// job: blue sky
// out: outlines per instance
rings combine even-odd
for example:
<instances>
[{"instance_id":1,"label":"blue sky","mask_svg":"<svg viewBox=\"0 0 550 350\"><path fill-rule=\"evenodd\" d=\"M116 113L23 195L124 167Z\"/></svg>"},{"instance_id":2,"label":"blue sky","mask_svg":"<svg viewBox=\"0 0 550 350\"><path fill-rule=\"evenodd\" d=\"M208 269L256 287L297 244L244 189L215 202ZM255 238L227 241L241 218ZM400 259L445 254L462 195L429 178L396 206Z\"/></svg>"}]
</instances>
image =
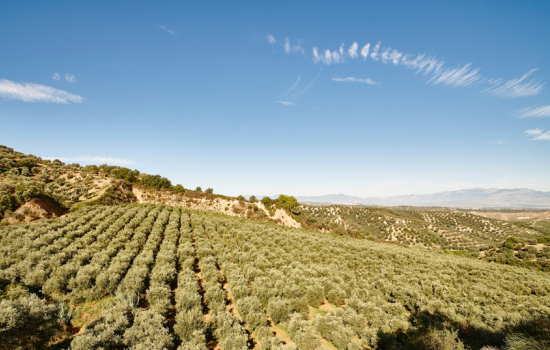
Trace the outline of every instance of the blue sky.
<instances>
[{"instance_id":1,"label":"blue sky","mask_svg":"<svg viewBox=\"0 0 550 350\"><path fill-rule=\"evenodd\" d=\"M366 197L435 192L475 187L526 188L550 191L550 85L550 1L366 1L362 2L284 1L232 2L35 1L0 3L0 143L28 153L84 164L108 162L164 176L187 187L213 187L216 193L315 195L341 193Z\"/></svg>"}]
</instances>

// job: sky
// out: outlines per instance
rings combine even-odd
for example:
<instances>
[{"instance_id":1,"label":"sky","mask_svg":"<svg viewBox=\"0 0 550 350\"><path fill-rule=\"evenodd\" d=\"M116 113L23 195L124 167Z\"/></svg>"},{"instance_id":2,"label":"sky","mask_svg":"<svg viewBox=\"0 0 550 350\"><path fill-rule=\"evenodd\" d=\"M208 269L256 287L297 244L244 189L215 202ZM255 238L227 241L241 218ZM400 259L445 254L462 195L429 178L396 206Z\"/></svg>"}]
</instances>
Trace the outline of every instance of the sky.
<instances>
[{"instance_id":1,"label":"sky","mask_svg":"<svg viewBox=\"0 0 550 350\"><path fill-rule=\"evenodd\" d=\"M307 196L340 193L364 197L431 193L477 187L490 188L528 188L550 192L550 1L366 1L356 2L300 1L155 1L5 1L0 3L0 143L37 156L57 158L69 163L118 165L165 177L187 188L210 187L224 195L288 195Z\"/></svg>"}]
</instances>

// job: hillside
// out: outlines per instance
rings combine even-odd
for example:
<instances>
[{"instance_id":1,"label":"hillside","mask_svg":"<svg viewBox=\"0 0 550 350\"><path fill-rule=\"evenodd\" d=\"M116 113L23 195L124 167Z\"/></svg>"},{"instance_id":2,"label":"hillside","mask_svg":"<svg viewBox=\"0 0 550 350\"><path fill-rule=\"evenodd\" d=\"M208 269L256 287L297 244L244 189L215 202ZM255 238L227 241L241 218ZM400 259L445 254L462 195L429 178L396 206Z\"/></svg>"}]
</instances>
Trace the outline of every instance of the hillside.
<instances>
[{"instance_id":1,"label":"hillside","mask_svg":"<svg viewBox=\"0 0 550 350\"><path fill-rule=\"evenodd\" d=\"M536 326L550 317L550 223L545 212L495 212L413 207L312 206L299 203L294 197L280 195L277 199L233 197L215 194L211 188L190 190L165 178L118 166L66 164L57 160L52 162L2 146L0 150L0 216L0 298L4 299L0 310L20 310L17 317L27 317L25 305L33 305L42 312L36 321L39 332L30 333L12 324L11 332L0 334L9 340L7 347L70 349L252 349L434 349L430 344L451 343L476 349L485 345L502 346L513 332L547 338L549 329Z\"/></svg>"},{"instance_id":2,"label":"hillside","mask_svg":"<svg viewBox=\"0 0 550 350\"><path fill-rule=\"evenodd\" d=\"M430 250L441 251L445 253L462 255L477 259L525 267L550 272L550 221L544 216L534 217L530 220L514 221L506 221L489 218L480 213L437 211L406 210L383 208L371 208L344 206L312 206L302 205L302 211L299 219L304 227L359 238L409 247L415 246Z\"/></svg>"},{"instance_id":3,"label":"hillside","mask_svg":"<svg viewBox=\"0 0 550 350\"><path fill-rule=\"evenodd\" d=\"M84 205L134 203L163 203L195 209L224 213L230 215L263 221L270 221L291 227L300 226L287 210L277 204L276 200L267 207L258 200L246 201L242 196L238 198L214 194L212 189L203 190L199 188L193 190L187 189L180 185L172 185L169 180L158 175L150 175L123 167L103 165L94 165L66 164L58 160L51 161L32 155L27 155L5 146L0 146L0 217L5 223L24 222L31 222L39 219L57 217Z\"/></svg>"},{"instance_id":4,"label":"hillside","mask_svg":"<svg viewBox=\"0 0 550 350\"><path fill-rule=\"evenodd\" d=\"M508 222L490 219L485 211L461 212L454 210L439 211L432 207L428 208L414 207L410 210L337 206L315 206L301 205L292 197L281 195L276 199L265 198L260 201L251 196L247 201L243 196L231 197L213 193L212 189L187 189L180 184L174 185L167 179L158 175L150 175L119 166L66 164L57 160L49 161L33 155L26 155L4 146L0 146L0 163L3 167L0 176L0 216L4 216L1 224L21 222L32 222L40 219L58 217L83 206L134 203L167 204L184 208L214 212L257 221L277 223L289 227L302 227L388 243L409 246L418 245L428 249L442 250L454 254L463 254L480 259L492 259L496 262L519 265L545 271L549 270L550 266L544 256L544 244L533 244L536 252L525 253L529 247L525 243L544 241L550 234L541 220L549 221L540 213L531 214L535 220L526 220L527 216L513 216L523 222L512 221ZM510 237L524 243L522 247L504 257L494 258L506 250L500 249Z\"/></svg>"},{"instance_id":5,"label":"hillside","mask_svg":"<svg viewBox=\"0 0 550 350\"><path fill-rule=\"evenodd\" d=\"M432 194L416 195L406 195L383 198L376 197L364 198L340 194L308 197L304 196L297 196L297 199L302 202L315 203L324 203L356 205L360 204L365 205L394 206L433 206L467 208L550 208L550 192L545 192L528 189L492 189L475 188L462 190L441 192Z\"/></svg>"},{"instance_id":6,"label":"hillside","mask_svg":"<svg viewBox=\"0 0 550 350\"><path fill-rule=\"evenodd\" d=\"M31 303L47 317L62 317L56 322L42 323L40 332L16 328L3 339L4 346L43 346L51 333L56 334L48 348L66 348L70 342L72 350L95 348L178 349L440 349L437 344L465 344L476 350L488 345L501 346L515 334L531 335L543 346L549 334L548 323L550 312L550 274L453 256L428 252L424 249L399 247L325 232L291 228L227 215L153 204L126 204L117 206L86 206L63 217L43 222L7 226L0 230L0 277L4 292L2 306L16 308L19 303ZM50 304L44 303L28 292L41 294Z\"/></svg>"},{"instance_id":7,"label":"hillside","mask_svg":"<svg viewBox=\"0 0 550 350\"><path fill-rule=\"evenodd\" d=\"M524 223L508 222L463 212L416 211L381 208L368 208L345 206L311 206L303 205L302 214L311 228L335 230L341 230L352 236L409 245L420 244L426 247L436 247L446 249L479 251L488 248L497 243L501 242L511 236L536 240L539 236L544 236L545 232L539 230L537 226Z\"/></svg>"}]
</instances>

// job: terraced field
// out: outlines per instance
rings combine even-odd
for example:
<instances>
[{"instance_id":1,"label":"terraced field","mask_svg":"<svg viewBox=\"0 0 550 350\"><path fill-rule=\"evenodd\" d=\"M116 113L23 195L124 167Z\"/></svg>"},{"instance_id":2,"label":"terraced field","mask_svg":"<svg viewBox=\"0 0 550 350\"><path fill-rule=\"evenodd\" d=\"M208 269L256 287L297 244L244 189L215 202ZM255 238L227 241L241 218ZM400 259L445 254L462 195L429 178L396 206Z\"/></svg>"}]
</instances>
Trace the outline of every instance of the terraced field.
<instances>
[{"instance_id":1,"label":"terraced field","mask_svg":"<svg viewBox=\"0 0 550 350\"><path fill-rule=\"evenodd\" d=\"M317 231L291 228L212 213L194 211L171 206L131 204L127 205L85 207L62 218L31 224L6 226L0 233L0 279L11 288L25 289L64 310L66 325L57 331L57 343L71 346L72 350L97 348L110 349L211 349L307 349L422 348L428 339L450 338L477 348L486 345L502 345L506 334L550 315L550 276L546 273L429 252L422 248L406 248ZM15 347L22 338L8 339Z\"/></svg>"}]
</instances>

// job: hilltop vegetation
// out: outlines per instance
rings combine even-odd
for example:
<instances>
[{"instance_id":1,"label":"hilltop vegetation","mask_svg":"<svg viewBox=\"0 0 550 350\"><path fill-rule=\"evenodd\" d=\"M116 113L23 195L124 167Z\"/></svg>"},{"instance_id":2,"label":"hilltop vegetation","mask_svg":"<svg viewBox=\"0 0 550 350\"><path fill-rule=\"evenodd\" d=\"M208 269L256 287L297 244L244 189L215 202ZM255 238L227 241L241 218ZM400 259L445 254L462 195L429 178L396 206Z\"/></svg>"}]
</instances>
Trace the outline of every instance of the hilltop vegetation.
<instances>
[{"instance_id":1,"label":"hilltop vegetation","mask_svg":"<svg viewBox=\"0 0 550 350\"><path fill-rule=\"evenodd\" d=\"M188 189L180 184L175 185L168 179L159 175L151 175L119 166L66 164L58 160L45 160L32 154L27 155L5 146L0 146L0 220L4 218L3 223L12 222L30 222L43 218L57 217L70 210L74 210L86 205L111 205L136 202L145 203L164 203L204 210L214 211L261 221L271 221L290 226L299 226L291 216L292 211L297 212L299 205L295 198L282 195L277 200L269 200L269 205L255 200L247 201L241 196L235 198L214 193L211 187L203 191L200 186L194 190Z\"/></svg>"},{"instance_id":2,"label":"hilltop vegetation","mask_svg":"<svg viewBox=\"0 0 550 350\"><path fill-rule=\"evenodd\" d=\"M94 348L113 349L131 348L140 349L203 349L219 346L223 349L330 349L436 349L438 344L450 343L455 350L466 344L476 350L485 345L501 346L515 340L509 336L532 337L542 346L548 345L550 305L550 276L544 273L441 254L427 253L424 249L399 247L332 233L291 228L219 214L194 211L171 206L131 204L115 206L86 206L62 218L31 224L11 225L0 230L0 278L3 282L5 299L3 306L20 309L27 303L40 301L33 293L39 293L50 303L40 304L47 320L54 304L63 318L43 324L44 332L32 337L20 321L0 330L9 345L28 338L31 345L65 339L73 350ZM29 317L20 312L16 318Z\"/></svg>"},{"instance_id":3,"label":"hilltop vegetation","mask_svg":"<svg viewBox=\"0 0 550 350\"><path fill-rule=\"evenodd\" d=\"M58 160L51 161L42 159L31 154L27 155L4 146L0 146L0 218L9 219L9 222L32 221L41 218L48 218L61 215L74 205L90 200L90 204L117 204L135 201L128 184L132 181L136 181L139 171L113 166L102 165L100 166L90 165L82 167L78 164L66 164Z\"/></svg>"}]
</instances>

